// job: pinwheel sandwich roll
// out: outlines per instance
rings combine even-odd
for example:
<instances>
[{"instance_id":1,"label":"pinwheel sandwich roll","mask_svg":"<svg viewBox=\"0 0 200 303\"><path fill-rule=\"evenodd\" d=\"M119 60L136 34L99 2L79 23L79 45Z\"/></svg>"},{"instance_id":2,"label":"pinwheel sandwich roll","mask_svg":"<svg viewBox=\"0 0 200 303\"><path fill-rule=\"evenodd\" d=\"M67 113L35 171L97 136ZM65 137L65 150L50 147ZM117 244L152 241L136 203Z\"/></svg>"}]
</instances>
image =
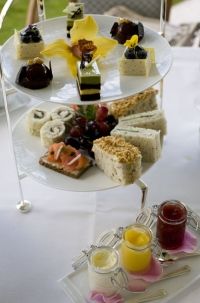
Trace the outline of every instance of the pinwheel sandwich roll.
<instances>
[{"instance_id":1,"label":"pinwheel sandwich roll","mask_svg":"<svg viewBox=\"0 0 200 303\"><path fill-rule=\"evenodd\" d=\"M38 108L34 108L28 112L26 122L27 120L27 128L29 132L33 135L38 136L40 136L40 130L43 125L47 122L51 120L50 113L45 110Z\"/></svg>"},{"instance_id":2,"label":"pinwheel sandwich roll","mask_svg":"<svg viewBox=\"0 0 200 303\"><path fill-rule=\"evenodd\" d=\"M45 147L49 147L51 144L56 143L63 141L65 133L65 125L61 120L57 119L58 120L54 120L46 122L42 127L40 131L40 136L42 145Z\"/></svg>"},{"instance_id":3,"label":"pinwheel sandwich roll","mask_svg":"<svg viewBox=\"0 0 200 303\"><path fill-rule=\"evenodd\" d=\"M66 128L69 128L71 126L72 122L75 117L76 113L75 112L71 107L67 106L60 106L56 108L50 113L52 121L53 120L60 120L65 124Z\"/></svg>"}]
</instances>

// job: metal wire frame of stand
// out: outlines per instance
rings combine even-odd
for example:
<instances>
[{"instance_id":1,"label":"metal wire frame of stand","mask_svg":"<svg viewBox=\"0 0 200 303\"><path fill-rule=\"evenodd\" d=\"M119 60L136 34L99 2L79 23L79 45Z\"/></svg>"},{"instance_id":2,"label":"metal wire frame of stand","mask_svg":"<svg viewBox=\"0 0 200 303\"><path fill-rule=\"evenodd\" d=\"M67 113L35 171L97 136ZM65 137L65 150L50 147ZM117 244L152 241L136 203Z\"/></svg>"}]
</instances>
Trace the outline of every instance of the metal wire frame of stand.
<instances>
[{"instance_id":1,"label":"metal wire frame of stand","mask_svg":"<svg viewBox=\"0 0 200 303\"><path fill-rule=\"evenodd\" d=\"M30 201L24 199L23 191L22 188L21 181L27 174L20 174L18 169L16 156L14 146L12 134L12 129L11 125L9 112L8 107L7 96L15 91L12 89L7 89L5 85L4 75L1 66L1 57L0 59L0 77L2 89L3 96L3 100L6 114L8 128L10 141L10 146L13 157L18 186L20 198L20 201L16 204L16 208L22 213L26 213L31 210L32 206ZM161 0L160 24L160 34L165 37L166 8L167 6L167 0ZM141 209L145 208L147 197L148 187L143 180L139 179L134 183L138 186L142 193L141 198ZM37 0L37 6L39 21L44 21L46 18L44 0ZM160 94L161 106L162 108L163 90L163 80L161 80L160 85ZM13 1L8 1L10 6ZM2 23L5 15L2 18Z\"/></svg>"}]
</instances>

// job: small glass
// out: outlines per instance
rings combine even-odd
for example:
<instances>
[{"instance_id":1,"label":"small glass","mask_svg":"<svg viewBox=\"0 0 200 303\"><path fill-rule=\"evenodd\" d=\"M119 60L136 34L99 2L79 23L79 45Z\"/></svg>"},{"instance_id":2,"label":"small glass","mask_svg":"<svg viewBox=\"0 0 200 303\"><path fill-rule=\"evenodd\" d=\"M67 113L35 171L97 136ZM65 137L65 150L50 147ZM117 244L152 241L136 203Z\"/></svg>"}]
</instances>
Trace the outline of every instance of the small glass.
<instances>
[{"instance_id":1,"label":"small glass","mask_svg":"<svg viewBox=\"0 0 200 303\"><path fill-rule=\"evenodd\" d=\"M158 212L156 234L158 241L161 247L165 249L171 250L179 248L182 244L184 240L187 218L187 210L185 206L182 202L175 200L171 200L163 202L160 206L159 205Z\"/></svg>"},{"instance_id":2,"label":"small glass","mask_svg":"<svg viewBox=\"0 0 200 303\"><path fill-rule=\"evenodd\" d=\"M122 265L125 270L129 272L146 272L149 268L151 263L152 257L152 233L150 229L146 226L142 224L136 223L129 226L124 230L123 234L123 238L120 249L121 259Z\"/></svg>"},{"instance_id":3,"label":"small glass","mask_svg":"<svg viewBox=\"0 0 200 303\"><path fill-rule=\"evenodd\" d=\"M127 279L126 275L123 270L119 266L119 255L117 250L111 247L105 246L95 247L92 251L88 257L88 271L89 287L91 291L93 291L104 294L104 295L109 296L113 295L119 292L123 288L127 286Z\"/></svg>"}]
</instances>

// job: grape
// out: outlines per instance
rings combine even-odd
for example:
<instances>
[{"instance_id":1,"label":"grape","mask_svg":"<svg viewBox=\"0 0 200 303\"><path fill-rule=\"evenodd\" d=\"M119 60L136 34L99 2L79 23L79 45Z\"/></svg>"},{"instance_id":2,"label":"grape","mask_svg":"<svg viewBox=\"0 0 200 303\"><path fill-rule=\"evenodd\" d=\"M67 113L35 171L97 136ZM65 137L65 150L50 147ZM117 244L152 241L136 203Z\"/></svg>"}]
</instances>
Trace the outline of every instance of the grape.
<instances>
[{"instance_id":1,"label":"grape","mask_svg":"<svg viewBox=\"0 0 200 303\"><path fill-rule=\"evenodd\" d=\"M92 140L96 139L100 137L100 133L98 129L98 126L96 121L88 121L86 127L86 135Z\"/></svg>"},{"instance_id":2,"label":"grape","mask_svg":"<svg viewBox=\"0 0 200 303\"><path fill-rule=\"evenodd\" d=\"M78 139L73 137L68 136L68 137L65 138L64 142L66 145L70 145L75 148L78 149L80 148L80 143Z\"/></svg>"},{"instance_id":3,"label":"grape","mask_svg":"<svg viewBox=\"0 0 200 303\"><path fill-rule=\"evenodd\" d=\"M69 134L70 132L70 136L77 138L79 138L83 133L83 131L81 127L77 125L76 125L71 128Z\"/></svg>"},{"instance_id":4,"label":"grape","mask_svg":"<svg viewBox=\"0 0 200 303\"><path fill-rule=\"evenodd\" d=\"M104 121L106 118L108 114L108 108L105 106L101 106L97 109L96 114L96 120L99 121Z\"/></svg>"},{"instance_id":5,"label":"grape","mask_svg":"<svg viewBox=\"0 0 200 303\"><path fill-rule=\"evenodd\" d=\"M118 122L113 115L108 115L106 119L107 124L109 125L110 131L116 126Z\"/></svg>"},{"instance_id":6,"label":"grape","mask_svg":"<svg viewBox=\"0 0 200 303\"><path fill-rule=\"evenodd\" d=\"M98 122L98 128L101 136L106 136L110 134L110 130L109 125L105 122L101 121L103 122Z\"/></svg>"},{"instance_id":7,"label":"grape","mask_svg":"<svg viewBox=\"0 0 200 303\"><path fill-rule=\"evenodd\" d=\"M81 116L79 116L75 118L75 123L76 121L77 125L84 129L85 129L87 121L85 117Z\"/></svg>"}]
</instances>

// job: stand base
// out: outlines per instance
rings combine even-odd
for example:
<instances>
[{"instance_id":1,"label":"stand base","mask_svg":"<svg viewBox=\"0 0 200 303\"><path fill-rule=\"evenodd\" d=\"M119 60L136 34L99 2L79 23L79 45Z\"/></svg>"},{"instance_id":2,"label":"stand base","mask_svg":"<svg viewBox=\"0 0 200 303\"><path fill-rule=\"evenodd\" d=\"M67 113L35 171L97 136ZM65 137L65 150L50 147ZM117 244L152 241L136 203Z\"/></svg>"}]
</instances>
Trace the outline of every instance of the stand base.
<instances>
[{"instance_id":1,"label":"stand base","mask_svg":"<svg viewBox=\"0 0 200 303\"><path fill-rule=\"evenodd\" d=\"M22 213L26 213L31 211L32 205L31 207L31 202L30 202L27 200L22 200L24 201L19 201L16 206L17 210L18 210Z\"/></svg>"}]
</instances>

